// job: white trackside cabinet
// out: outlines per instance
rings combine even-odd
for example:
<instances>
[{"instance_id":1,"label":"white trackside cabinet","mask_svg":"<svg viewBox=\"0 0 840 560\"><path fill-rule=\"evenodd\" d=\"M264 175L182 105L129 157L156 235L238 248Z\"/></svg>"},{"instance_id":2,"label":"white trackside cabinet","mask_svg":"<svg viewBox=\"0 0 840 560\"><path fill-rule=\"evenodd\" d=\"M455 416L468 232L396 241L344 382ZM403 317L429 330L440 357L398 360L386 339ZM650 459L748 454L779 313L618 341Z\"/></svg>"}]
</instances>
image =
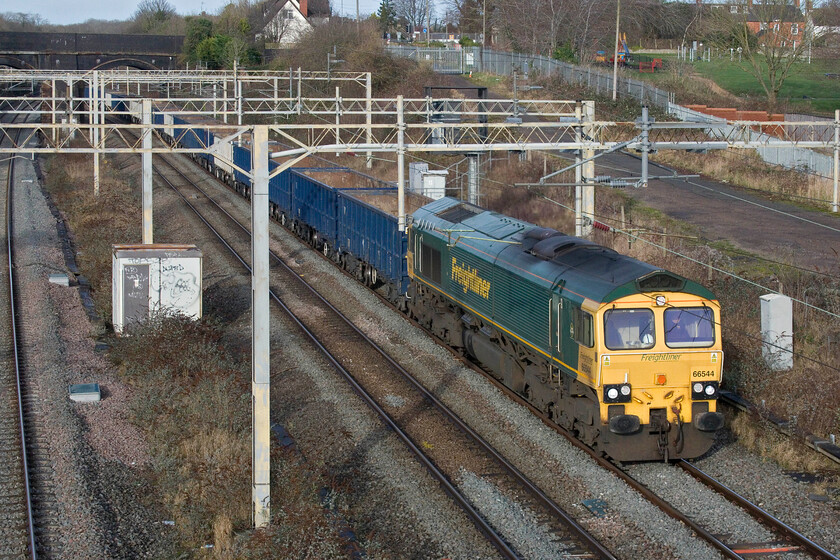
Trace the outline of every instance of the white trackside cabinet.
<instances>
[{"instance_id":1,"label":"white trackside cabinet","mask_svg":"<svg viewBox=\"0 0 840 560\"><path fill-rule=\"evenodd\" d=\"M114 245L112 264L112 318L115 332L120 333L133 322L142 322L156 312L166 311L198 318L202 316L202 253L196 246L181 244L149 244L145 245Z\"/></svg>"}]
</instances>

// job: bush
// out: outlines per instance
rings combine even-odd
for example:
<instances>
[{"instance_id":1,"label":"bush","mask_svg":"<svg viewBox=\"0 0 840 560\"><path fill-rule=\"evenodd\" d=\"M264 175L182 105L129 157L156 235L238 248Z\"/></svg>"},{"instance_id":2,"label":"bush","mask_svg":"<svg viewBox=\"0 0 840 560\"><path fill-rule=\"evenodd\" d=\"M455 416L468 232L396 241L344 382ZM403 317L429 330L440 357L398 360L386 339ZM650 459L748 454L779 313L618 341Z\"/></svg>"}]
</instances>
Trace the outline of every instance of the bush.
<instances>
[{"instance_id":1,"label":"bush","mask_svg":"<svg viewBox=\"0 0 840 560\"><path fill-rule=\"evenodd\" d=\"M242 364L247 362L235 356L221 344L223 332L219 325L208 319L195 320L179 315L159 315L142 324L135 324L127 329L127 335L115 340L112 355L120 357L122 377L139 389L132 405L135 423L146 430L157 490L176 525L183 545L196 548L208 542L226 541L233 530L246 528L250 522L250 404L247 372L242 370Z\"/></svg>"},{"instance_id":2,"label":"bush","mask_svg":"<svg viewBox=\"0 0 840 560\"><path fill-rule=\"evenodd\" d=\"M552 54L552 58L563 61L571 63L577 63L577 57L576 52L570 41L555 48Z\"/></svg>"}]
</instances>

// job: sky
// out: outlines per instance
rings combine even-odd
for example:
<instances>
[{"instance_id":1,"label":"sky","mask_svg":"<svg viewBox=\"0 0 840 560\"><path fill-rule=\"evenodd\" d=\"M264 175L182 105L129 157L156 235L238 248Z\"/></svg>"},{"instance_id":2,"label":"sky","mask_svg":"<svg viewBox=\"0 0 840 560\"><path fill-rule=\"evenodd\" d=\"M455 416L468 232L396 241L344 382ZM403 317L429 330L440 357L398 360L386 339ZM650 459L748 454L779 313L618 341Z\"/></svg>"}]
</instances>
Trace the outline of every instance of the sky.
<instances>
[{"instance_id":1,"label":"sky","mask_svg":"<svg viewBox=\"0 0 840 560\"><path fill-rule=\"evenodd\" d=\"M74 23L81 23L89 19L126 20L131 18L141 0L113 0L109 2L98 0L4 0L0 5L0 12L38 13L52 24L62 25ZM202 9L210 14L215 14L229 1L224 0L168 0L180 15L192 15L201 13ZM331 0L334 12L343 15L355 17L356 9L356 0ZM361 15L377 12L380 0L358 0Z\"/></svg>"}]
</instances>

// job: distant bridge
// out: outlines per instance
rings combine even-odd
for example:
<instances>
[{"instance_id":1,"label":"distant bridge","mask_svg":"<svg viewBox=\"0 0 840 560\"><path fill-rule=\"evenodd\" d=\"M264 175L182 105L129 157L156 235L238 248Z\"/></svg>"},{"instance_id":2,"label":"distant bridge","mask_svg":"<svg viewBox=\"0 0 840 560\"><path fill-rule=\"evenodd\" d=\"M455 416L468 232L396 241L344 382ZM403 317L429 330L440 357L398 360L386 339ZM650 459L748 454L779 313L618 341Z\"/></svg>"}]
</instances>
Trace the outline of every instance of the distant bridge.
<instances>
[{"instance_id":1,"label":"distant bridge","mask_svg":"<svg viewBox=\"0 0 840 560\"><path fill-rule=\"evenodd\" d=\"M171 70L177 68L178 58L182 51L184 36L113 34L0 32L0 67L9 67L18 69L67 70L111 69L124 66L144 70Z\"/></svg>"}]
</instances>

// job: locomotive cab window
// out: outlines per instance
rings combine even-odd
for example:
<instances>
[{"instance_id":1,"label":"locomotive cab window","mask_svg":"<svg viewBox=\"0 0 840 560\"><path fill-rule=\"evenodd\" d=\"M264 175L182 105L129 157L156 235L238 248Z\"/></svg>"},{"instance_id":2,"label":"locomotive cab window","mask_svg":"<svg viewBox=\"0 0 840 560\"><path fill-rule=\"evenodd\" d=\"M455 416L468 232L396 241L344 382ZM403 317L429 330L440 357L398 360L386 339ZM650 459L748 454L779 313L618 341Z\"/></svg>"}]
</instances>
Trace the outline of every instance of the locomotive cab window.
<instances>
[{"instance_id":1,"label":"locomotive cab window","mask_svg":"<svg viewBox=\"0 0 840 560\"><path fill-rule=\"evenodd\" d=\"M650 309L612 309L605 312L604 319L604 336L605 344L610 350L645 349L653 347L655 342L654 315Z\"/></svg>"},{"instance_id":2,"label":"locomotive cab window","mask_svg":"<svg viewBox=\"0 0 840 560\"><path fill-rule=\"evenodd\" d=\"M666 309L664 314L665 334L665 341L667 346L675 348L696 347L708 347L713 345L715 339L714 324L714 314L712 309L707 307L693 307L689 308L672 308Z\"/></svg>"},{"instance_id":3,"label":"locomotive cab window","mask_svg":"<svg viewBox=\"0 0 840 560\"><path fill-rule=\"evenodd\" d=\"M420 248L419 271L421 275L430 280L439 284L441 283L441 255L439 250L433 248L421 241Z\"/></svg>"},{"instance_id":4,"label":"locomotive cab window","mask_svg":"<svg viewBox=\"0 0 840 560\"><path fill-rule=\"evenodd\" d=\"M590 348L594 346L593 327L593 319L592 315L577 307L572 310L572 337L577 343Z\"/></svg>"}]
</instances>

